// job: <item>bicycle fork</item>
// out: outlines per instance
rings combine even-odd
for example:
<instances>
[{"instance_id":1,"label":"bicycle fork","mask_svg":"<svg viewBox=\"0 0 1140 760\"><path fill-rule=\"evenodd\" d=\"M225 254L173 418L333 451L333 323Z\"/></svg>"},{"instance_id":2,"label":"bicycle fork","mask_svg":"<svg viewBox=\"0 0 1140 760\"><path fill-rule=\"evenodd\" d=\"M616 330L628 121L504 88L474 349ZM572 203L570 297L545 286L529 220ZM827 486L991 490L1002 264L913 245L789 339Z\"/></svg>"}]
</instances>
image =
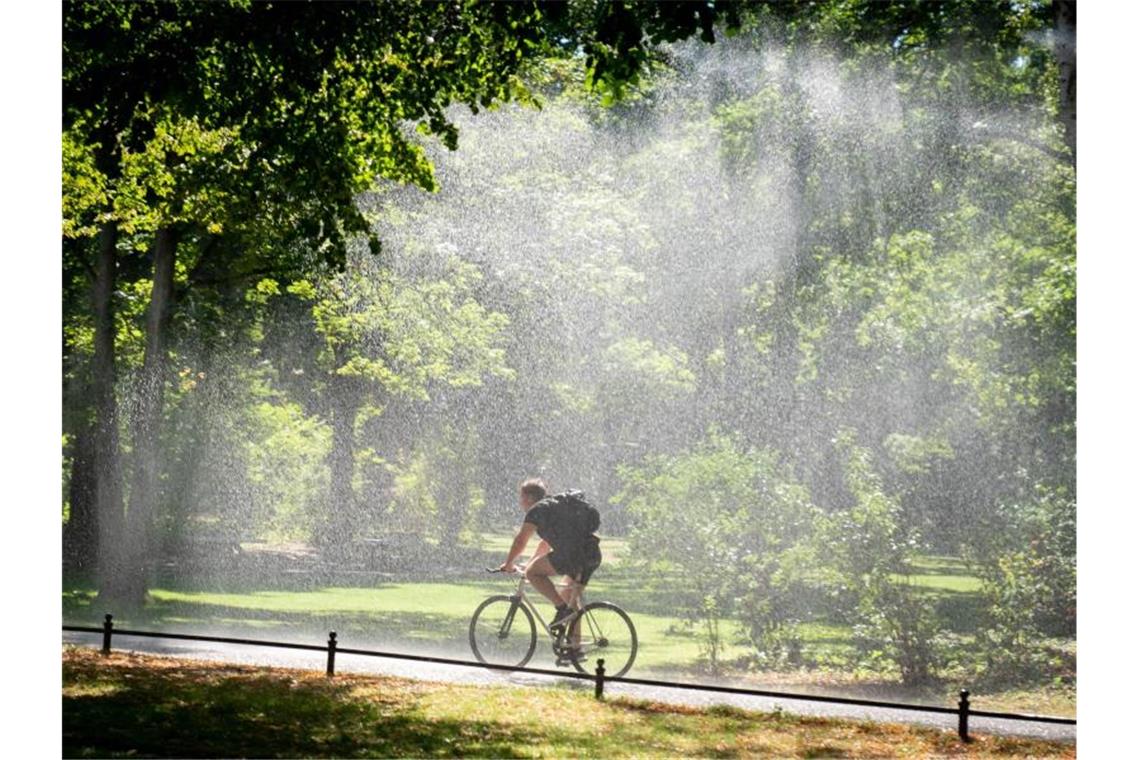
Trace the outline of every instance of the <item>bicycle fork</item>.
<instances>
[{"instance_id":1,"label":"bicycle fork","mask_svg":"<svg viewBox=\"0 0 1140 760\"><path fill-rule=\"evenodd\" d=\"M517 595L511 597L511 605L499 629L497 636L500 640L506 639L511 629L516 612L521 605L521 596Z\"/></svg>"}]
</instances>

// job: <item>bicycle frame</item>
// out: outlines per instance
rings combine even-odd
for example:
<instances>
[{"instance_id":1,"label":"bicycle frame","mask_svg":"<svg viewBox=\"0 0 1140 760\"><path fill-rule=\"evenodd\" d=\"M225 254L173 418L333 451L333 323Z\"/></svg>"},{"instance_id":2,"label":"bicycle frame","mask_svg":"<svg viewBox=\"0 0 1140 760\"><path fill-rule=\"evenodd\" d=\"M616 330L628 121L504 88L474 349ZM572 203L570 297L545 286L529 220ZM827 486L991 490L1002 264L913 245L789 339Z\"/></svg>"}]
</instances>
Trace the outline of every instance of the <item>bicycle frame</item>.
<instances>
[{"instance_id":1,"label":"bicycle frame","mask_svg":"<svg viewBox=\"0 0 1140 760\"><path fill-rule=\"evenodd\" d=\"M510 571L517 575L517 586L512 594L497 594L487 598L476 610L469 627L470 643L477 658L482 662L487 662L482 652L495 652L498 646L514 647L518 656L508 655L512 664L524 665L532 656L538 642L537 631L540 627L548 636L558 665L572 665L581 672L586 672L583 662L596 652L600 657L611 651L622 659L612 664L617 675L624 674L633 663L637 649L636 630L626 611L609 602L585 602L584 585L569 578L555 585L561 598L574 610L574 614L562 624L553 627L543 622L545 617L525 589L529 582L520 566ZM517 628L518 611L521 606L526 608L523 614L527 619L527 625L522 627L523 640L519 649ZM492 615L480 617L489 605L498 605L508 603L505 611L499 606ZM479 642L480 635L487 644L487 650ZM505 572L497 569L486 568L488 572ZM495 637L504 644L495 644Z\"/></svg>"},{"instance_id":2,"label":"bicycle frame","mask_svg":"<svg viewBox=\"0 0 1140 760\"><path fill-rule=\"evenodd\" d=\"M519 579L517 589L512 596L518 599L521 605L525 606L536 620L540 622L545 618L539 612L536 606L526 594L525 589L529 585L525 574L519 573ZM584 585L573 580L569 580L564 583L555 583L556 588L571 588L572 592L567 603L576 610L580 610L583 606L583 599ZM542 628L554 641L558 641L559 636L552 632L548 625L543 624ZM508 629L513 620L513 612L504 622L504 627Z\"/></svg>"}]
</instances>

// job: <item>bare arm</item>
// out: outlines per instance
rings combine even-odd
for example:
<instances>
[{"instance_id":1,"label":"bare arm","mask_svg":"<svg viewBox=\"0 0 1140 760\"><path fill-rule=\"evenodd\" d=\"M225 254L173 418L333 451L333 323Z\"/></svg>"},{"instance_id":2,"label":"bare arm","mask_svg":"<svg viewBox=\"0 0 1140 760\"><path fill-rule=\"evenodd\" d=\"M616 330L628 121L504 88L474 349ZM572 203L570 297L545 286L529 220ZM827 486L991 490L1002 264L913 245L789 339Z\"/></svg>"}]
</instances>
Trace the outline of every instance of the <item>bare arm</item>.
<instances>
[{"instance_id":1,"label":"bare arm","mask_svg":"<svg viewBox=\"0 0 1140 760\"><path fill-rule=\"evenodd\" d=\"M524 522L515 537L510 548L507 559L499 568L502 571L508 571L513 569L515 561L524 550L532 535L534 534L536 526L532 523Z\"/></svg>"}]
</instances>

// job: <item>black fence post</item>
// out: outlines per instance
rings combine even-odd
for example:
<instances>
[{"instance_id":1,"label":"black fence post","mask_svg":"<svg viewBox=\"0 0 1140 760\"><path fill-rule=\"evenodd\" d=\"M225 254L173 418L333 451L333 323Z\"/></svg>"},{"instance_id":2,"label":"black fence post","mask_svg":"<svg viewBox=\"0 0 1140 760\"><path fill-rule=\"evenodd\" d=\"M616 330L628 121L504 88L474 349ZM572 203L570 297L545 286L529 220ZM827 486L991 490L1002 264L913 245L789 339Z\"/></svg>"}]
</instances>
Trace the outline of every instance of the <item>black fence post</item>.
<instances>
[{"instance_id":1,"label":"black fence post","mask_svg":"<svg viewBox=\"0 0 1140 760\"><path fill-rule=\"evenodd\" d=\"M605 672L604 663L604 659L598 659L595 676L595 695L596 699L601 700L603 697Z\"/></svg>"},{"instance_id":2,"label":"black fence post","mask_svg":"<svg viewBox=\"0 0 1140 760\"><path fill-rule=\"evenodd\" d=\"M958 731L960 739L964 742L970 742L968 731L969 701L969 691L964 689L960 691L960 700L958 706Z\"/></svg>"},{"instance_id":3,"label":"black fence post","mask_svg":"<svg viewBox=\"0 0 1140 760\"><path fill-rule=\"evenodd\" d=\"M113 627L113 614L107 613L104 620L103 627L103 633L102 654L107 655L111 653L111 643Z\"/></svg>"},{"instance_id":4,"label":"black fence post","mask_svg":"<svg viewBox=\"0 0 1140 760\"><path fill-rule=\"evenodd\" d=\"M328 650L326 676L333 676L335 672L335 656L337 644L337 634L334 632L330 632L328 642Z\"/></svg>"}]
</instances>

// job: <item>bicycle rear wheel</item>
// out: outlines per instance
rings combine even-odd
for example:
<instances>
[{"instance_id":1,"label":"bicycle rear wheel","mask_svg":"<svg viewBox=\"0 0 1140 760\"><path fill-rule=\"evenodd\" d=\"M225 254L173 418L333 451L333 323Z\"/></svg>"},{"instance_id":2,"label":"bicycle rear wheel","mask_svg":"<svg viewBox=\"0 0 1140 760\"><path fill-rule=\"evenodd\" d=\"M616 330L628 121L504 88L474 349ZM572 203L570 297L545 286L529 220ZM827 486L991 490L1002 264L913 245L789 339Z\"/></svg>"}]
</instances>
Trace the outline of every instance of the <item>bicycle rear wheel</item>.
<instances>
[{"instance_id":1,"label":"bicycle rear wheel","mask_svg":"<svg viewBox=\"0 0 1140 760\"><path fill-rule=\"evenodd\" d=\"M469 626L469 641L474 654L479 663L522 667L529 661L534 652L537 641L536 626L532 615L517 597L499 595L490 597L481 603L474 613Z\"/></svg>"},{"instance_id":2,"label":"bicycle rear wheel","mask_svg":"<svg viewBox=\"0 0 1140 760\"><path fill-rule=\"evenodd\" d=\"M593 673L597 659L604 659L606 674L611 677L620 677L630 669L636 657L638 643L635 629L627 613L619 607L609 602L594 602L586 605L571 624L572 628L577 624L581 656L572 660L575 668L584 673Z\"/></svg>"}]
</instances>

